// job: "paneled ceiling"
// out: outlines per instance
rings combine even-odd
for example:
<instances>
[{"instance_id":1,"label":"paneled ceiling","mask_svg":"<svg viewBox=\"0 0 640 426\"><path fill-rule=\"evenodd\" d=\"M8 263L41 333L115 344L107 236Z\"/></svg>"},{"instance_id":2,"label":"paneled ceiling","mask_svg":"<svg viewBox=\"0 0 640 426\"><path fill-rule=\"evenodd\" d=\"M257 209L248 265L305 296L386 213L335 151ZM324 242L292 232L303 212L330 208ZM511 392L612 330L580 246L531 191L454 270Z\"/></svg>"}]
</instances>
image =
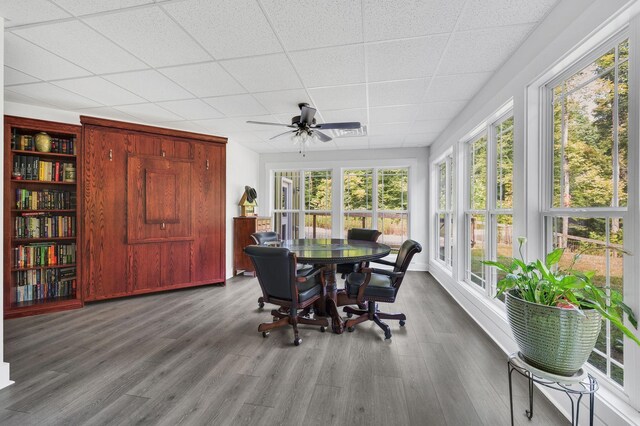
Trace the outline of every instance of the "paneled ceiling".
<instances>
[{"instance_id":1,"label":"paneled ceiling","mask_svg":"<svg viewBox=\"0 0 640 426\"><path fill-rule=\"evenodd\" d=\"M258 152L288 152L296 149L287 138L268 141L280 128L247 124L246 119L289 123L300 101L318 107L318 122L360 121L367 126L368 136L337 138L330 142L314 144L311 149L356 149L428 146L549 12L558 0L232 0L117 0L0 0L0 16L5 16L5 100L72 111L83 114L221 135Z\"/></svg>"}]
</instances>

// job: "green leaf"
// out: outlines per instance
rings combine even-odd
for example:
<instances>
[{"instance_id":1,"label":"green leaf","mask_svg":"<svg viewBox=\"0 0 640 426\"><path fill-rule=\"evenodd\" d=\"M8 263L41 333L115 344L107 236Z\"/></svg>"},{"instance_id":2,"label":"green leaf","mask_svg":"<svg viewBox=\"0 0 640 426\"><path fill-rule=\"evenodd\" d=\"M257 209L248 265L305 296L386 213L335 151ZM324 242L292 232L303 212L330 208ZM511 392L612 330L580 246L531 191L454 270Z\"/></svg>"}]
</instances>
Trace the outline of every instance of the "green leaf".
<instances>
[{"instance_id":1,"label":"green leaf","mask_svg":"<svg viewBox=\"0 0 640 426\"><path fill-rule=\"evenodd\" d=\"M559 262L564 252L564 248L558 248L547 254L545 261L546 266L549 268Z\"/></svg>"}]
</instances>

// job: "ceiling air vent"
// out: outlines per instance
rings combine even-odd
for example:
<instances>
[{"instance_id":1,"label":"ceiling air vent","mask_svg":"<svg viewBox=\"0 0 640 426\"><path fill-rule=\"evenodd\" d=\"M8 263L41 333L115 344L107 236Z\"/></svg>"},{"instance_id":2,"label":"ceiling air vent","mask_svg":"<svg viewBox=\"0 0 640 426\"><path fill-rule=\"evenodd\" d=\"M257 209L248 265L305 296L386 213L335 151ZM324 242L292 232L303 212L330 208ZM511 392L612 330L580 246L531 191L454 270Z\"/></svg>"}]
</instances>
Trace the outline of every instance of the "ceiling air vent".
<instances>
[{"instance_id":1,"label":"ceiling air vent","mask_svg":"<svg viewBox=\"0 0 640 426\"><path fill-rule=\"evenodd\" d=\"M332 129L331 132L333 138L341 138L356 137L367 136L367 126L363 125L357 129Z\"/></svg>"}]
</instances>

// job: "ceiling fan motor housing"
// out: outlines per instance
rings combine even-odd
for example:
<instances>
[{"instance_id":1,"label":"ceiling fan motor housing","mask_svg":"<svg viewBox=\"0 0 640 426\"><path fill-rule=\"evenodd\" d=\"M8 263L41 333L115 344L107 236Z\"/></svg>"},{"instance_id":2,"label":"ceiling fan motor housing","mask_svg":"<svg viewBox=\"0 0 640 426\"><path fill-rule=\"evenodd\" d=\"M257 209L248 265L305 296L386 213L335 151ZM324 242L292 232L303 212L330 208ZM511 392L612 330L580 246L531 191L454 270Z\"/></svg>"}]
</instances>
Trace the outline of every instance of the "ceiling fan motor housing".
<instances>
[{"instance_id":1,"label":"ceiling fan motor housing","mask_svg":"<svg viewBox=\"0 0 640 426\"><path fill-rule=\"evenodd\" d=\"M299 115L297 116L292 117L291 122L292 125L300 126L301 122L301 116ZM311 123L305 123L308 125L314 125L316 124L316 120L314 117Z\"/></svg>"}]
</instances>

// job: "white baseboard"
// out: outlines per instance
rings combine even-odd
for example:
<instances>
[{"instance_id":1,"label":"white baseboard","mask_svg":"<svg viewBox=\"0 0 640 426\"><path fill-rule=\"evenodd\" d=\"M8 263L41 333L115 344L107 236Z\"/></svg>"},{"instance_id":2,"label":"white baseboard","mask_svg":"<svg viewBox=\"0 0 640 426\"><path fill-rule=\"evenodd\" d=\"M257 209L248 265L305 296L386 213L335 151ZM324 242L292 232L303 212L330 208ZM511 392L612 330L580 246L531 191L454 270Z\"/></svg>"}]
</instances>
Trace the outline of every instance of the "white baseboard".
<instances>
[{"instance_id":1,"label":"white baseboard","mask_svg":"<svg viewBox=\"0 0 640 426\"><path fill-rule=\"evenodd\" d=\"M0 363L0 389L4 388L10 385L14 384L14 381L10 380L9 371L10 373L10 364L5 362L1 362L3 363Z\"/></svg>"}]
</instances>

